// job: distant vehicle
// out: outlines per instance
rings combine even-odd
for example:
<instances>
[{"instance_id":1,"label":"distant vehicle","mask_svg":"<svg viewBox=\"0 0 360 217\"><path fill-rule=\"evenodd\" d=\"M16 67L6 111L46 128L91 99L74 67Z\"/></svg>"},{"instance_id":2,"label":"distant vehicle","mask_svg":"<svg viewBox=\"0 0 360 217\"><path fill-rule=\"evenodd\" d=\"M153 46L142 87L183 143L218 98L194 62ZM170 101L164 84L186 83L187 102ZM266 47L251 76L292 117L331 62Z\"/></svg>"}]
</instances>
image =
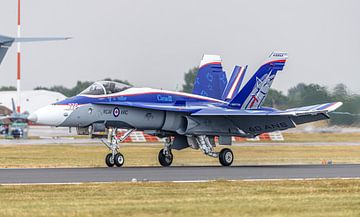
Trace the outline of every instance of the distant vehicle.
<instances>
[{"instance_id":1,"label":"distant vehicle","mask_svg":"<svg viewBox=\"0 0 360 217\"><path fill-rule=\"evenodd\" d=\"M284 130L296 127L296 125L322 120L329 118L328 113L342 106L341 101L284 110L279 110L262 106L277 73L282 70L287 59L287 53L273 52L266 61L255 73L239 92L240 86L246 67L239 67L235 70L229 84L224 76L219 56L209 55L204 56L194 85L194 90L192 94L148 88L137 88L127 85L110 81L102 81L96 82L78 95L42 108L29 116L30 120L39 124L61 127L87 127L99 122L108 128L113 128L110 142L103 141L111 152L105 158L106 165L110 167L115 165L119 167L124 164L124 157L119 151L119 143L123 141L136 129L155 136L166 138L164 148L160 150L158 157L159 163L163 166L170 166L173 161L172 149L181 150L187 148L199 149L206 155L218 158L222 166L228 166L232 164L234 157L232 151L227 147L218 152L214 150L216 136L220 145L231 145L231 136L237 136L251 138L263 133ZM119 137L116 134L118 128L129 129L123 136Z\"/></svg>"},{"instance_id":2,"label":"distant vehicle","mask_svg":"<svg viewBox=\"0 0 360 217\"><path fill-rule=\"evenodd\" d=\"M29 114L27 113L18 113L16 110L14 101L12 98L12 110L10 115L2 116L0 116L0 121L2 126L0 129L0 133L5 135L9 138L13 138L17 139L22 138L27 136L28 122L28 118Z\"/></svg>"},{"instance_id":3,"label":"distant vehicle","mask_svg":"<svg viewBox=\"0 0 360 217\"><path fill-rule=\"evenodd\" d=\"M8 125L5 125L1 124L0 127L0 135L7 135L9 131L9 129Z\"/></svg>"},{"instance_id":4,"label":"distant vehicle","mask_svg":"<svg viewBox=\"0 0 360 217\"><path fill-rule=\"evenodd\" d=\"M22 138L23 136L23 130L20 128L16 128L12 130L11 133L10 133L13 138L18 139Z\"/></svg>"}]
</instances>

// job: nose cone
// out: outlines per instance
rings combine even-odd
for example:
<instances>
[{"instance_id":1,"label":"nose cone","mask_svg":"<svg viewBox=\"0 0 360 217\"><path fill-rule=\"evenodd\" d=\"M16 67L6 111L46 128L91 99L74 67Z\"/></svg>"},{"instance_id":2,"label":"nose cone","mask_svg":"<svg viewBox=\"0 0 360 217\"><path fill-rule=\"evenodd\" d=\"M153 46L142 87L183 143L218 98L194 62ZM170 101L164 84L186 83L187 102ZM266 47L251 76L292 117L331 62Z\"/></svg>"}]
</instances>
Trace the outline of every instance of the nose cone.
<instances>
[{"instance_id":1,"label":"nose cone","mask_svg":"<svg viewBox=\"0 0 360 217\"><path fill-rule=\"evenodd\" d=\"M58 126L65 121L66 118L69 114L69 112L65 110L65 106L59 105L48 105L48 106L41 108L33 113L28 117L29 120L37 124L43 125L54 126Z\"/></svg>"}]
</instances>

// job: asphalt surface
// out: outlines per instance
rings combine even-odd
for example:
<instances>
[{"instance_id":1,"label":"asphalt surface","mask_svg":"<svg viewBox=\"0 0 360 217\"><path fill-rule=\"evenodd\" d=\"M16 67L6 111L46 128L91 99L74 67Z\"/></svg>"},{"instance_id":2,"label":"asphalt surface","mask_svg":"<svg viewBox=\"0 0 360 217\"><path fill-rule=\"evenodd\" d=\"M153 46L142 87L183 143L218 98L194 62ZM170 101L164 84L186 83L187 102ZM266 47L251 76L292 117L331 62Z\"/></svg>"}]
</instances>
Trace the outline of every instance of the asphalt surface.
<instances>
[{"instance_id":1,"label":"asphalt surface","mask_svg":"<svg viewBox=\"0 0 360 217\"><path fill-rule=\"evenodd\" d=\"M15 184L48 183L72 183L97 182L134 181L135 178L138 181L188 181L211 180L232 180L255 179L295 179L318 178L355 178L360 177L360 164L339 164L335 165L285 165L263 166L246 166L220 167L170 167L166 168L158 167L135 167L113 168L57 168L35 169L0 169L0 184Z\"/></svg>"}]
</instances>

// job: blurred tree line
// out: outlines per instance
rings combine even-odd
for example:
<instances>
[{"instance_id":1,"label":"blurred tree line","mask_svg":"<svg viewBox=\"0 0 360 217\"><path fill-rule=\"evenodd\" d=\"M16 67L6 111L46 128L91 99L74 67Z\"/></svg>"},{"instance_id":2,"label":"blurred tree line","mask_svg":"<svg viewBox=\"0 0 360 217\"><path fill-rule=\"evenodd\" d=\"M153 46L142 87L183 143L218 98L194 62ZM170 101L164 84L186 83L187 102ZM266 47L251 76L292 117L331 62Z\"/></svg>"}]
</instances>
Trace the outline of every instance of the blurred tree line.
<instances>
[{"instance_id":1,"label":"blurred tree line","mask_svg":"<svg viewBox=\"0 0 360 217\"><path fill-rule=\"evenodd\" d=\"M0 87L0 91L15 91L18 89L16 87L12 86L2 86L4 87Z\"/></svg>"},{"instance_id":2,"label":"blurred tree line","mask_svg":"<svg viewBox=\"0 0 360 217\"><path fill-rule=\"evenodd\" d=\"M324 103L340 101L344 103L336 112L331 114L330 124L347 125L355 125L360 126L360 95L351 93L344 84L337 84L334 88L330 89L325 86L322 86L318 84L309 84L299 83L294 87L290 88L286 94L274 89L270 89L269 93L264 103L264 106L277 108L278 109L285 109L304 106L314 105ZM183 91L191 93L193 88L194 81L197 74L198 68L195 67L189 70L184 76L184 80Z\"/></svg>"}]
</instances>

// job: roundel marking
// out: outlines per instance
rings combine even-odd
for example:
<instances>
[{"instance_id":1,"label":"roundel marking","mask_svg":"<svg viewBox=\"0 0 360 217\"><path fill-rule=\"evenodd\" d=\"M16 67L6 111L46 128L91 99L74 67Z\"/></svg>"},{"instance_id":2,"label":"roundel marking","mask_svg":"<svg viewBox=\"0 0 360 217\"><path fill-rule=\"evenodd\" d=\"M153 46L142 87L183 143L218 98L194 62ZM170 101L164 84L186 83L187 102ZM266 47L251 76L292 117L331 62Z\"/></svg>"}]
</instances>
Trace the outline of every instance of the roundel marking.
<instances>
[{"instance_id":1,"label":"roundel marking","mask_svg":"<svg viewBox=\"0 0 360 217\"><path fill-rule=\"evenodd\" d=\"M117 107L116 107L113 109L113 113L114 117L118 117L120 114L120 109Z\"/></svg>"}]
</instances>

